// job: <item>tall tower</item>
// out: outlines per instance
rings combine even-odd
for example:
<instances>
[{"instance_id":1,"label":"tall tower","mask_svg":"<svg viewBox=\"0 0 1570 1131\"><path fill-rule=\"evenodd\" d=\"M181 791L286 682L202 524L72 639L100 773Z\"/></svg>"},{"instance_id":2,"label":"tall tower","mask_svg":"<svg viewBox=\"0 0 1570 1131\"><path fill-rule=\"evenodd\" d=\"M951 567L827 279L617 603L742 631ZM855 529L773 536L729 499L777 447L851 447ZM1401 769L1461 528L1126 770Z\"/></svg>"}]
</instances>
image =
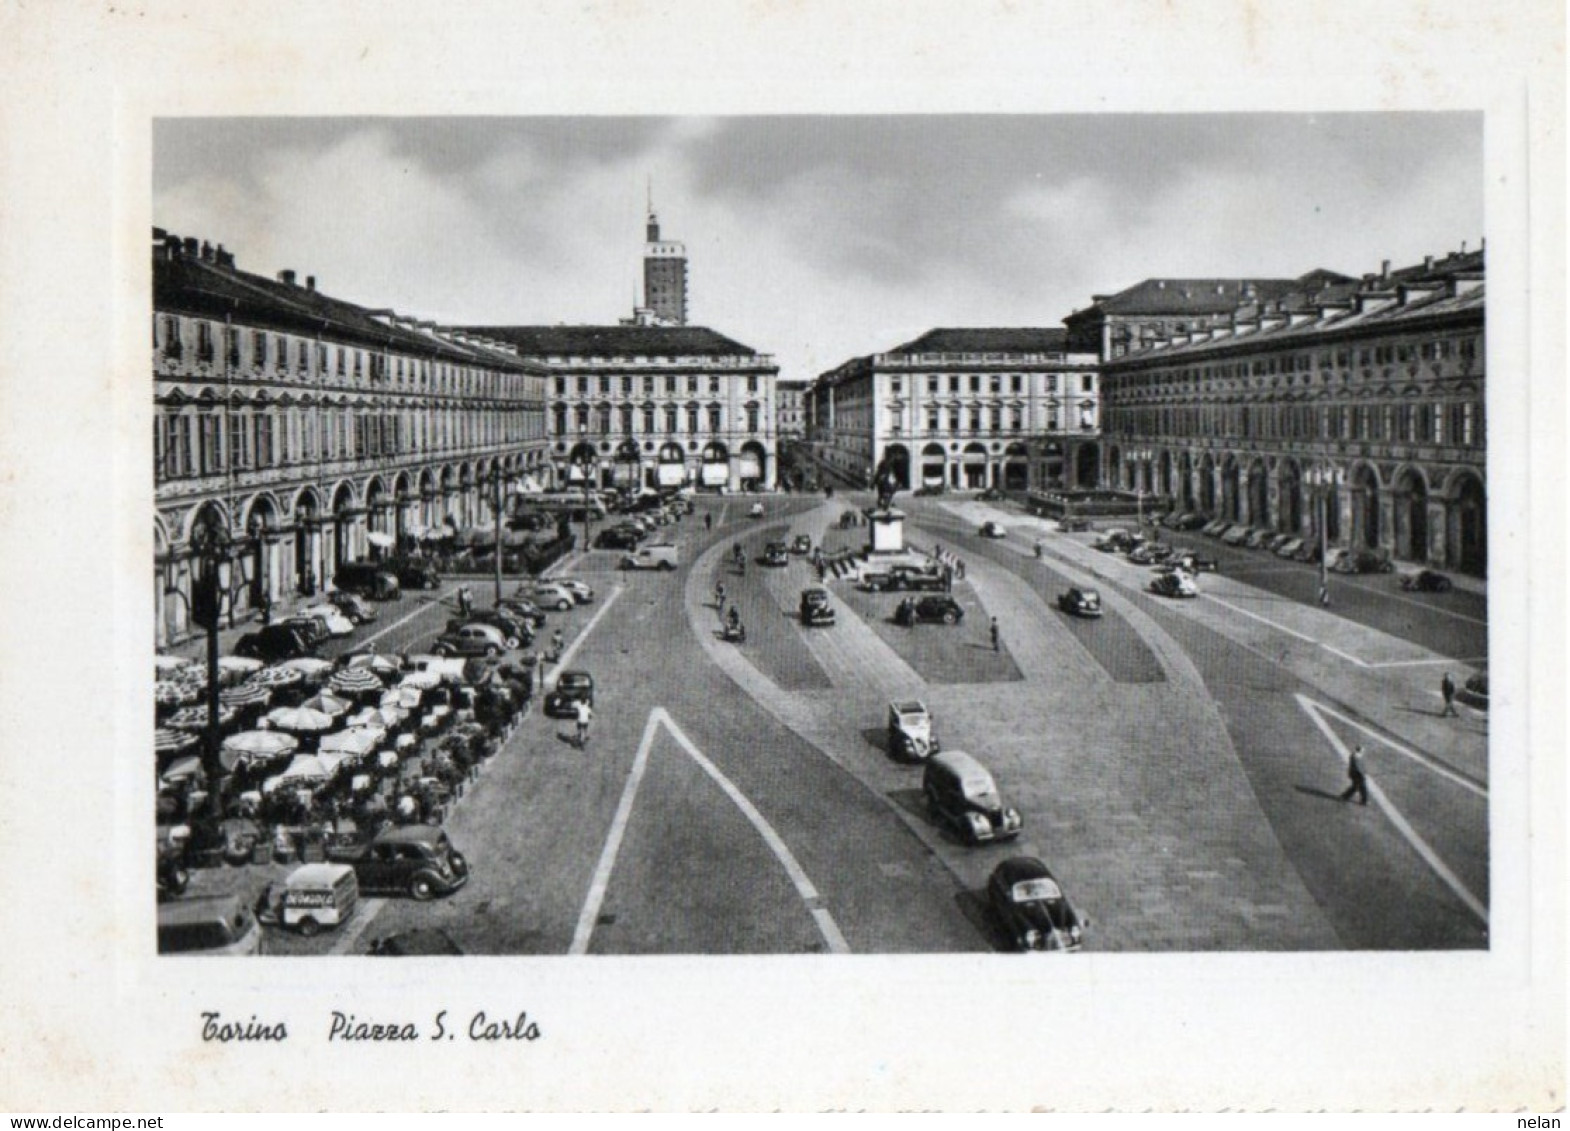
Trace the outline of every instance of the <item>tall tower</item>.
<instances>
[{"instance_id":1,"label":"tall tower","mask_svg":"<svg viewBox=\"0 0 1570 1131\"><path fill-rule=\"evenodd\" d=\"M653 210L651 192L648 211L644 265L644 305L659 324L683 326L687 324L687 264L684 244L677 241L661 241L658 216Z\"/></svg>"}]
</instances>

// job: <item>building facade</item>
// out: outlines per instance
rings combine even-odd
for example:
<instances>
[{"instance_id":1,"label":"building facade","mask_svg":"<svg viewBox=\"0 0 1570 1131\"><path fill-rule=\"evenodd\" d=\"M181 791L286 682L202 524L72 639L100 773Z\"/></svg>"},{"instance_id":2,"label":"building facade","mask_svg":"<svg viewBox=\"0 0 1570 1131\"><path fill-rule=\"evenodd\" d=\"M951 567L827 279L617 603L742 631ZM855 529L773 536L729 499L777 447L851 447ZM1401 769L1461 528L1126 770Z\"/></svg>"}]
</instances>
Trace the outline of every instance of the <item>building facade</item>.
<instances>
[{"instance_id":1,"label":"building facade","mask_svg":"<svg viewBox=\"0 0 1570 1131\"><path fill-rule=\"evenodd\" d=\"M776 391L778 368L772 359L705 327L623 326L492 326L470 331L514 346L522 357L550 369L548 423L553 485L581 483L585 474L601 487L671 489L685 486L712 491L772 490L776 484L778 445Z\"/></svg>"},{"instance_id":2,"label":"building facade","mask_svg":"<svg viewBox=\"0 0 1570 1131\"><path fill-rule=\"evenodd\" d=\"M1076 485L1096 477L1100 428L1100 396L1094 355L1069 352L1065 330L1046 328L936 329L889 352L856 358L820 376L807 393L806 415L809 441L819 464L858 486L870 484L873 471L887 458L902 489L939 485L954 489L1022 490L1049 483Z\"/></svg>"},{"instance_id":3,"label":"building facade","mask_svg":"<svg viewBox=\"0 0 1570 1131\"><path fill-rule=\"evenodd\" d=\"M687 277L687 262L684 243L661 239L658 217L651 209L647 218L644 263L644 305L654 325L685 326L688 320Z\"/></svg>"},{"instance_id":4,"label":"building facade","mask_svg":"<svg viewBox=\"0 0 1570 1131\"><path fill-rule=\"evenodd\" d=\"M1189 319L1183 329L1149 336L1102 366L1102 389L1107 471L1119 486L1171 497L1175 506L1248 524L1323 539L1330 547L1366 547L1402 561L1486 575L1485 310L1483 251L1462 251L1399 270L1383 269L1355 281L1318 271L1289 290L1238 304L1227 312Z\"/></svg>"},{"instance_id":5,"label":"building facade","mask_svg":"<svg viewBox=\"0 0 1570 1131\"><path fill-rule=\"evenodd\" d=\"M803 381L780 381L776 382L776 431L781 440L800 440L806 436L806 425L804 413L805 396L810 383Z\"/></svg>"},{"instance_id":6,"label":"building facade","mask_svg":"<svg viewBox=\"0 0 1570 1131\"><path fill-rule=\"evenodd\" d=\"M194 534L201 528L225 532L237 548L235 584L226 608L241 619L264 602L314 593L328 585L337 566L435 529L489 523L497 496L547 469L546 373L502 346L382 310L371 310L329 297L288 270L271 279L241 271L224 249L154 229L152 340L155 414L154 451L157 640L162 645L190 634Z\"/></svg>"}]
</instances>

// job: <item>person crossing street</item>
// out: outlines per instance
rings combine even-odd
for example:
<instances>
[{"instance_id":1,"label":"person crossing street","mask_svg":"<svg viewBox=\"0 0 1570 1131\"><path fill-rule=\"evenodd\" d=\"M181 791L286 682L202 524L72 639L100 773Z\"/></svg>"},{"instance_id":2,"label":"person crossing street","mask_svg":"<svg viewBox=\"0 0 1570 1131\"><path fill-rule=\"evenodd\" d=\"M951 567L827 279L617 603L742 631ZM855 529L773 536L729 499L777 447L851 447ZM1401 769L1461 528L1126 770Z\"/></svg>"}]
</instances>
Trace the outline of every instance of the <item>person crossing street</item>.
<instances>
[{"instance_id":1,"label":"person crossing street","mask_svg":"<svg viewBox=\"0 0 1570 1131\"><path fill-rule=\"evenodd\" d=\"M580 750L585 748L588 742L593 711L587 701L580 699L576 703L574 707L576 717L575 722L575 743Z\"/></svg>"},{"instance_id":2,"label":"person crossing street","mask_svg":"<svg viewBox=\"0 0 1570 1131\"><path fill-rule=\"evenodd\" d=\"M1347 771L1350 784L1340 796L1340 801L1350 801L1355 795L1361 804L1366 806L1368 797L1366 776L1362 764L1363 747L1359 744L1349 755Z\"/></svg>"}]
</instances>

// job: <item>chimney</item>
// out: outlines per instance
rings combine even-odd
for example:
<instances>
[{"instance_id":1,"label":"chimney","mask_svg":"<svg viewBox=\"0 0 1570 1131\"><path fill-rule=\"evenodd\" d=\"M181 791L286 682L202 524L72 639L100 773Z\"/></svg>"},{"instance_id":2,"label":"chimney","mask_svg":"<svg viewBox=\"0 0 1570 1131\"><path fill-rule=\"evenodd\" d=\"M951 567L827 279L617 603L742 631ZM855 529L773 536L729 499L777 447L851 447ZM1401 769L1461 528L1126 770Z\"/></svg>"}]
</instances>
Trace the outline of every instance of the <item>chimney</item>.
<instances>
[{"instance_id":1,"label":"chimney","mask_svg":"<svg viewBox=\"0 0 1570 1131\"><path fill-rule=\"evenodd\" d=\"M200 253L202 261L210 263L213 262L214 254L214 250L212 246L209 242L204 240L201 244L201 248Z\"/></svg>"},{"instance_id":2,"label":"chimney","mask_svg":"<svg viewBox=\"0 0 1570 1131\"><path fill-rule=\"evenodd\" d=\"M1381 281L1388 281L1390 274L1390 260L1387 259L1382 261L1380 276Z\"/></svg>"},{"instance_id":3,"label":"chimney","mask_svg":"<svg viewBox=\"0 0 1570 1131\"><path fill-rule=\"evenodd\" d=\"M193 237L184 238L183 244L184 256L189 259L194 260L199 259L199 241Z\"/></svg>"},{"instance_id":4,"label":"chimney","mask_svg":"<svg viewBox=\"0 0 1570 1131\"><path fill-rule=\"evenodd\" d=\"M1467 243L1463 240L1460 247L1460 254L1465 256L1467 249Z\"/></svg>"},{"instance_id":5,"label":"chimney","mask_svg":"<svg viewBox=\"0 0 1570 1131\"><path fill-rule=\"evenodd\" d=\"M1431 254L1424 257L1424 270L1429 271L1433 270L1434 258Z\"/></svg>"},{"instance_id":6,"label":"chimney","mask_svg":"<svg viewBox=\"0 0 1570 1131\"><path fill-rule=\"evenodd\" d=\"M294 270L290 269L280 270L277 276L278 281L288 286L292 286L296 285L296 274Z\"/></svg>"},{"instance_id":7,"label":"chimney","mask_svg":"<svg viewBox=\"0 0 1570 1131\"><path fill-rule=\"evenodd\" d=\"M215 248L215 262L217 266L232 268L234 265L234 258L233 253L226 251L221 243Z\"/></svg>"},{"instance_id":8,"label":"chimney","mask_svg":"<svg viewBox=\"0 0 1570 1131\"><path fill-rule=\"evenodd\" d=\"M314 275L306 277L306 289L314 292L316 287L316 280Z\"/></svg>"}]
</instances>

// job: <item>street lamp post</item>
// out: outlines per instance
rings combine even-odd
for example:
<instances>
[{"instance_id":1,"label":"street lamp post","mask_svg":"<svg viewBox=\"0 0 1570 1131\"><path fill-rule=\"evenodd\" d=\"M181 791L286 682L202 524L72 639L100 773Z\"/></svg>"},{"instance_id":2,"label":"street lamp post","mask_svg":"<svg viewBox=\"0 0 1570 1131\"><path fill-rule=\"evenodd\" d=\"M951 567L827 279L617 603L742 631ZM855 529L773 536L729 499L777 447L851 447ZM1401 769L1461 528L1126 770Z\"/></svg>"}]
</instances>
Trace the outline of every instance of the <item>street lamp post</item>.
<instances>
[{"instance_id":1,"label":"street lamp post","mask_svg":"<svg viewBox=\"0 0 1570 1131\"><path fill-rule=\"evenodd\" d=\"M577 461L581 478L585 504L583 510L583 549L586 553L590 547L590 504L592 481L591 477L597 466L597 460L586 445L587 425L580 425L580 444Z\"/></svg>"},{"instance_id":2,"label":"street lamp post","mask_svg":"<svg viewBox=\"0 0 1570 1131\"><path fill-rule=\"evenodd\" d=\"M1141 448L1128 453L1128 458L1136 467L1135 477L1138 513L1138 523L1141 531L1144 527L1143 508L1144 480L1144 468L1148 466L1153 457L1152 450Z\"/></svg>"},{"instance_id":3,"label":"street lamp post","mask_svg":"<svg viewBox=\"0 0 1570 1131\"><path fill-rule=\"evenodd\" d=\"M209 836L215 831L223 815L219 781L223 771L219 756L220 703L219 664L219 636L225 598L229 598L231 618L233 602L231 590L235 549L233 541L225 527L202 524L193 531L191 545L200 570L192 583L190 602L192 621L207 632L207 697L208 717L203 749L203 769L207 779Z\"/></svg>"},{"instance_id":4,"label":"street lamp post","mask_svg":"<svg viewBox=\"0 0 1570 1131\"><path fill-rule=\"evenodd\" d=\"M503 596L503 515L504 485L502 473L499 469L492 469L495 548L494 585L495 594L494 605L500 606Z\"/></svg>"},{"instance_id":5,"label":"street lamp post","mask_svg":"<svg viewBox=\"0 0 1570 1131\"><path fill-rule=\"evenodd\" d=\"M1327 464L1313 466L1306 471L1305 477L1317 495L1317 517L1320 547L1319 560L1319 585L1318 600L1320 605L1328 607L1330 601L1328 585L1328 507L1329 497L1344 481L1344 471Z\"/></svg>"}]
</instances>

